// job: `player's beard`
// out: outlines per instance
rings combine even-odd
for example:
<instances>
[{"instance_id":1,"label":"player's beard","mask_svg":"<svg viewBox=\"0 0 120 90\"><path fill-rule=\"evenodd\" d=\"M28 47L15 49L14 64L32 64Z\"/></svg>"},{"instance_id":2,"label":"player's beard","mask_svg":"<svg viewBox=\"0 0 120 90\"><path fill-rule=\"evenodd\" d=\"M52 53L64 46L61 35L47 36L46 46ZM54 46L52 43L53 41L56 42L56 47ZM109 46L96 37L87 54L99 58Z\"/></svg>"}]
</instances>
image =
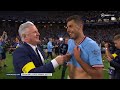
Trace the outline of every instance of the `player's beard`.
<instances>
[{"instance_id":1,"label":"player's beard","mask_svg":"<svg viewBox=\"0 0 120 90\"><path fill-rule=\"evenodd\" d=\"M76 33L72 32L70 36L70 38L74 39L75 41L78 37L78 33Z\"/></svg>"}]
</instances>

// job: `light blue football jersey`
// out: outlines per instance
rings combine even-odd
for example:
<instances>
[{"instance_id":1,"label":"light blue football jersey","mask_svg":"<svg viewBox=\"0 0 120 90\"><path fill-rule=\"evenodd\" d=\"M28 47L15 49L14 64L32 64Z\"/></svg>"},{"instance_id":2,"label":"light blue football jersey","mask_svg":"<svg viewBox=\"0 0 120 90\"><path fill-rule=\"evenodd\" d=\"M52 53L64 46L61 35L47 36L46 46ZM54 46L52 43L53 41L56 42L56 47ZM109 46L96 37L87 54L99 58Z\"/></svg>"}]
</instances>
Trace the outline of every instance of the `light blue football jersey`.
<instances>
[{"instance_id":1,"label":"light blue football jersey","mask_svg":"<svg viewBox=\"0 0 120 90\"><path fill-rule=\"evenodd\" d=\"M91 66L98 65L103 65L101 53L100 47L98 45L95 41L88 37L87 36L81 44L80 43L78 47L79 47L81 51L80 54L81 59L85 61L85 62ZM81 66L76 60L73 53L74 47L76 47L75 42L73 39L69 39L68 42L68 54L69 52L72 56L69 62L67 63L70 63L77 67L81 67Z\"/></svg>"}]
</instances>

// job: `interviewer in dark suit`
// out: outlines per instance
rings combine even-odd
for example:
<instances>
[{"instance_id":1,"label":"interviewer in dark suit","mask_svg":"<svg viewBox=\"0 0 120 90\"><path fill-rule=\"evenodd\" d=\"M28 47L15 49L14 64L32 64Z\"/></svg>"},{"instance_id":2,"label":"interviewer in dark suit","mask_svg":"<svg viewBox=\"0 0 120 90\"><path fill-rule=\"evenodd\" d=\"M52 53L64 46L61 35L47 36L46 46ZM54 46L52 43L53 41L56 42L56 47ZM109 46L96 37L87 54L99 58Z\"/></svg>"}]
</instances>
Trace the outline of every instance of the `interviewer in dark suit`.
<instances>
[{"instance_id":1,"label":"interviewer in dark suit","mask_svg":"<svg viewBox=\"0 0 120 90\"><path fill-rule=\"evenodd\" d=\"M44 61L44 57L45 59L43 51L39 50L41 49L37 47L37 44L41 43L40 42L40 38L39 40L40 33L39 33L37 28L36 27L32 22L28 21L20 25L20 26L18 31L21 39L23 43L22 45L21 45L14 51L13 56L13 63L17 79L47 79L47 77L45 76L21 76L21 73L53 73L55 70L55 68L64 63L67 57L67 60L69 60L69 56L68 58L67 55L62 56L60 55L56 57L56 58L45 64ZM38 48L38 53L34 50L37 48ZM39 57L38 55L39 52Z\"/></svg>"}]
</instances>

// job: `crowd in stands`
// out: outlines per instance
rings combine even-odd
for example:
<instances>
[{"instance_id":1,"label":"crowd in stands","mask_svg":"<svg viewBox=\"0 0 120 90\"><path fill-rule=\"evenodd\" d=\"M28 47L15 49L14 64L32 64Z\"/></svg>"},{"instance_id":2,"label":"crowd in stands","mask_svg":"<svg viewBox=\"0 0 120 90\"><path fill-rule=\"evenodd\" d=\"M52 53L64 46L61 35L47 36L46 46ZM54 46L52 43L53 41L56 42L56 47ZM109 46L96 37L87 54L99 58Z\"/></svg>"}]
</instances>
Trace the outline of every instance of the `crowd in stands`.
<instances>
[{"instance_id":1,"label":"crowd in stands","mask_svg":"<svg viewBox=\"0 0 120 90\"><path fill-rule=\"evenodd\" d=\"M42 42L46 43L48 42L48 38L52 37L53 38L54 38L56 42L58 38L59 40L59 37L63 37L67 34L65 26L66 26L66 23L36 23L35 21L39 22L43 21L48 22L55 21L53 22L60 21L65 21L68 16L75 14L81 15L85 18L89 20L89 19L93 19L101 16L100 15L103 11L32 11L18 11L20 12L11 11L7 12L1 11L0 20L0 36L2 35L3 31L6 31L8 36L8 42L9 40L12 44L15 41L16 37L19 37L18 32L19 25L25 21L29 20L30 21L34 21L35 25L36 25L40 33L41 38L40 36ZM120 28L119 24L105 25L93 25L89 24L91 25L85 25L84 30L86 36L90 37L96 41L96 42L100 44L103 41L112 40L113 36L118 33L120 33ZM113 14L113 11L105 11L103 12L105 13L109 13ZM116 14L116 12L119 16L120 14L118 11L114 11L114 14ZM18 20L17 22L14 20ZM5 20L7 21L2 21ZM9 21L10 20L12 21Z\"/></svg>"},{"instance_id":2,"label":"crowd in stands","mask_svg":"<svg viewBox=\"0 0 120 90\"><path fill-rule=\"evenodd\" d=\"M64 22L66 19L68 17L72 15L73 15L77 14L82 16L84 20L97 20L98 18L102 18L101 15L102 13L106 14L110 14L110 15L114 14L116 16L120 16L120 12L118 11L0 11L1 15L0 16L1 21L3 19L8 20L8 19L12 20L23 21L28 21L26 20L33 21L41 22L39 21L44 22L42 21L46 22L50 22L48 21L53 22L60 22L58 21Z\"/></svg>"}]
</instances>

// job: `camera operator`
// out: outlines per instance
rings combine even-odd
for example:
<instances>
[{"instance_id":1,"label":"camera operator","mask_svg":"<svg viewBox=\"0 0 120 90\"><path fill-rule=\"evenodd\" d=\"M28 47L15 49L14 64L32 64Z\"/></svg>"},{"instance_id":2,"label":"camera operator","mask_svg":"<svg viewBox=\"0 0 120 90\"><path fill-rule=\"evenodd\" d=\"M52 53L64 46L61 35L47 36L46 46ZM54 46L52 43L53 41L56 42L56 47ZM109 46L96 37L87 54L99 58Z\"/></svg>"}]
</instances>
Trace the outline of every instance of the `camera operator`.
<instances>
[{"instance_id":1,"label":"camera operator","mask_svg":"<svg viewBox=\"0 0 120 90\"><path fill-rule=\"evenodd\" d=\"M110 63L110 67L111 65L110 70L111 79L120 79L120 34L119 34L115 36L114 35L114 40L113 38L114 44L110 43L105 43L105 51L107 58L107 59Z\"/></svg>"},{"instance_id":2,"label":"camera operator","mask_svg":"<svg viewBox=\"0 0 120 90\"><path fill-rule=\"evenodd\" d=\"M63 44L60 45L60 53L61 55L65 55L67 53L68 47L68 43L69 37L66 36L64 40ZM64 79L65 78L65 74L67 67L67 62L64 62L62 70L61 79ZM59 66L59 70L61 67L62 66Z\"/></svg>"}]
</instances>

